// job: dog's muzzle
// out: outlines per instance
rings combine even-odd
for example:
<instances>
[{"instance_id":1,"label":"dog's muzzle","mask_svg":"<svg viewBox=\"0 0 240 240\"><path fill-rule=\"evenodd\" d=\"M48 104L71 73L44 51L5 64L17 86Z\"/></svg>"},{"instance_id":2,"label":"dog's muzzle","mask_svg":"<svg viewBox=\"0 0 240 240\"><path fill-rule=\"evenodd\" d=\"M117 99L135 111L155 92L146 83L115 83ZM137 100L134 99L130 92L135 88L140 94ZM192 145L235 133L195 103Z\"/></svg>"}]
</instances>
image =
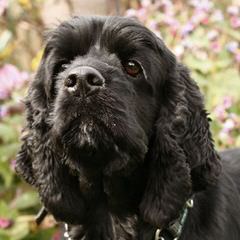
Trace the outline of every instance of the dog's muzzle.
<instances>
[{"instance_id":1,"label":"dog's muzzle","mask_svg":"<svg viewBox=\"0 0 240 240\"><path fill-rule=\"evenodd\" d=\"M68 92L72 93L74 96L78 96L82 98L85 98L94 94L104 87L105 80L101 73L97 70L91 67L87 66L81 66L71 70L68 74L64 82L64 84Z\"/></svg>"}]
</instances>

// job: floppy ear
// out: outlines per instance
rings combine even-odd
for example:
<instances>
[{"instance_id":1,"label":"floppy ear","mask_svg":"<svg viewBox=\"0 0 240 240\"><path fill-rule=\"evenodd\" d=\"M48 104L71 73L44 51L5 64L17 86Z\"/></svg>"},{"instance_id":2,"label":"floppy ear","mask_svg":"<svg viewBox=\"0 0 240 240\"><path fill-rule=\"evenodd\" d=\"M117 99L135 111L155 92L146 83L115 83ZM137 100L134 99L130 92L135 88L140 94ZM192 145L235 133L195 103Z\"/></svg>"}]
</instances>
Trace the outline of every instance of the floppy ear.
<instances>
[{"instance_id":1,"label":"floppy ear","mask_svg":"<svg viewBox=\"0 0 240 240\"><path fill-rule=\"evenodd\" d=\"M65 157L63 151L56 150L52 140L51 123L50 117L54 100L53 92L54 84L53 80L54 64L55 60L49 46L47 45L37 73L29 88L28 95L25 101L26 111L26 125L24 129L25 136L22 139L22 145L16 160L16 172L26 180L30 184L35 186L39 193L41 200L48 211L52 213L57 220L65 221L71 223L78 223L82 221L85 214L85 206L79 188L79 184L78 177L72 175L64 164Z\"/></svg>"},{"instance_id":2,"label":"floppy ear","mask_svg":"<svg viewBox=\"0 0 240 240\"><path fill-rule=\"evenodd\" d=\"M33 157L33 149L35 130L42 134L47 131L47 126L46 121L48 113L47 94L45 87L45 81L50 78L47 73L45 69L45 62L48 54L45 49L44 55L42 59L37 73L35 77L31 83L29 88L28 95L25 100L26 124L22 132L22 137L21 139L22 143L21 148L17 155L16 160L16 164L15 169L18 174L27 182L32 185L35 185L36 183L33 173L32 165Z\"/></svg>"},{"instance_id":3,"label":"floppy ear","mask_svg":"<svg viewBox=\"0 0 240 240\"><path fill-rule=\"evenodd\" d=\"M172 60L166 64L168 67L165 81L161 87L160 106L158 118L154 130L155 134L149 147L149 152L147 158L149 165L148 180L142 201L140 205L140 210L144 220L154 226L162 228L178 217L182 208L189 197L196 191L202 190L215 183L220 171L220 163L219 158L214 148L211 135L209 128L209 120L203 104L203 100L198 87L194 81L190 78L188 70L182 65L176 63ZM173 59L173 55L167 50L162 50L162 54L165 54L165 59Z\"/></svg>"}]
</instances>

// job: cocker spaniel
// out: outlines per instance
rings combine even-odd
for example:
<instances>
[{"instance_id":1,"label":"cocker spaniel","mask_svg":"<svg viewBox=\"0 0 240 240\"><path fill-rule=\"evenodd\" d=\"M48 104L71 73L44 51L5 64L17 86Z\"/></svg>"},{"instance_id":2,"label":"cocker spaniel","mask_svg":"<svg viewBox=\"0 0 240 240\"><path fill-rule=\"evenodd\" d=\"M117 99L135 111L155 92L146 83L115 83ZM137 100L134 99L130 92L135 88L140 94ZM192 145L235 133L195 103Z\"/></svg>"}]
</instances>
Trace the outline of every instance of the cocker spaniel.
<instances>
[{"instance_id":1,"label":"cocker spaniel","mask_svg":"<svg viewBox=\"0 0 240 240\"><path fill-rule=\"evenodd\" d=\"M198 86L191 78L188 69L178 61L165 44L150 31L135 20L121 17L76 17L64 22L48 35L41 63L34 79L31 83L26 101L26 124L21 148L17 158L16 170L27 182L36 187L43 205L57 220L68 224L67 238L74 240L148 240L157 239L174 240L240 240L240 150L235 150L222 154L228 159L222 161L215 149L209 127L209 120Z\"/></svg>"}]
</instances>

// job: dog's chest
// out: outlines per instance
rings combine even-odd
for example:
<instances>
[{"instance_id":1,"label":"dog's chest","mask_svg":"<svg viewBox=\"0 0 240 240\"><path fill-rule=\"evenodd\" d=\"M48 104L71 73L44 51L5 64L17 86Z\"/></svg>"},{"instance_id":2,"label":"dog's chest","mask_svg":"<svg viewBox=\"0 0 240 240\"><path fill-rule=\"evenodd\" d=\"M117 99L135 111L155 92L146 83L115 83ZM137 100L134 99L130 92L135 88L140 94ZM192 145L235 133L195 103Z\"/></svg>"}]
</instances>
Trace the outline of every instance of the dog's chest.
<instances>
[{"instance_id":1,"label":"dog's chest","mask_svg":"<svg viewBox=\"0 0 240 240\"><path fill-rule=\"evenodd\" d=\"M80 190L83 196L90 208L91 208L91 205L96 205L96 201L98 203L102 202L108 208L111 213L117 213L123 210L130 213L135 213L139 204L142 194L142 184L139 180L139 176L132 175L131 177L121 176L115 176L107 177L102 174L101 171L89 171L83 168L80 172L79 182L80 184Z\"/></svg>"}]
</instances>

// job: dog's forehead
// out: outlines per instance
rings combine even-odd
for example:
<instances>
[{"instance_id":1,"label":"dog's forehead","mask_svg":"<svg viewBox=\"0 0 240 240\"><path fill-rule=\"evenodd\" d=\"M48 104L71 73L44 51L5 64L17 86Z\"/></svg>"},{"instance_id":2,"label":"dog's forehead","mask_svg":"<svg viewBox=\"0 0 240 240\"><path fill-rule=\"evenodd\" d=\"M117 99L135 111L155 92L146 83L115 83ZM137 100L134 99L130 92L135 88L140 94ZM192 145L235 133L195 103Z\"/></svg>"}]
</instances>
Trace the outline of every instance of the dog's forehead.
<instances>
[{"instance_id":1,"label":"dog's forehead","mask_svg":"<svg viewBox=\"0 0 240 240\"><path fill-rule=\"evenodd\" d=\"M51 44L57 51L59 55L72 57L75 55L83 55L87 53L91 47L102 48L106 49L111 52L115 52L121 50L131 50L133 51L145 47L154 48L154 38L152 33L138 22L132 19L121 17L75 17L68 21L62 23L53 33L50 40Z\"/></svg>"}]
</instances>

